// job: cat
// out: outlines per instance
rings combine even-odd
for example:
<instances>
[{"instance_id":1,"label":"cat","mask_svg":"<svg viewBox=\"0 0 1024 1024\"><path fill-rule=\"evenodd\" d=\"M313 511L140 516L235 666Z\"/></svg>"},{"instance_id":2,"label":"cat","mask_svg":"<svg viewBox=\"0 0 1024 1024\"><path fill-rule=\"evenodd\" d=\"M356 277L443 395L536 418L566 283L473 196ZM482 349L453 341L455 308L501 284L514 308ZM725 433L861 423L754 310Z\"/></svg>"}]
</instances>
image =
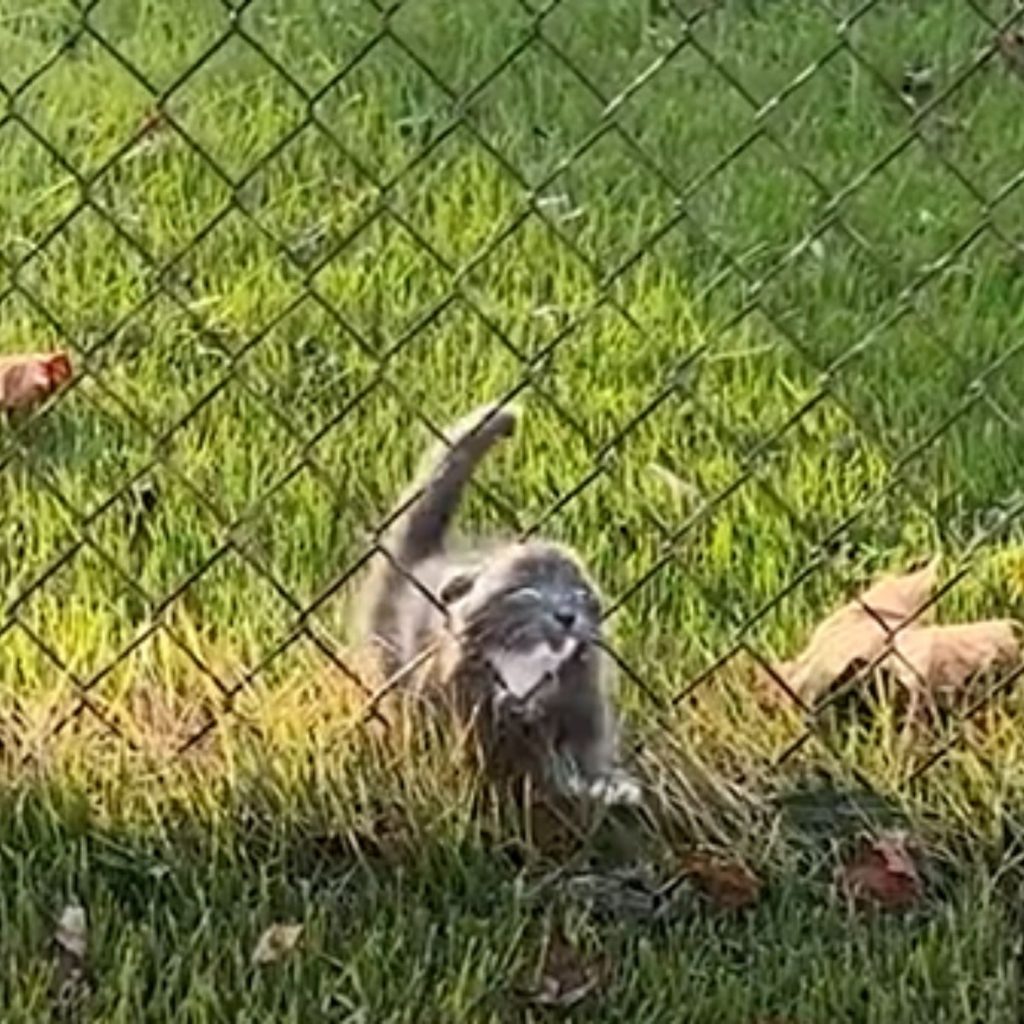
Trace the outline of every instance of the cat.
<instances>
[{"instance_id":1,"label":"cat","mask_svg":"<svg viewBox=\"0 0 1024 1024\"><path fill-rule=\"evenodd\" d=\"M392 679L418 660L422 662L412 675L420 692L443 696L473 737L485 772L502 779L530 778L563 793L614 803L637 804L643 799L638 782L617 766L617 721L605 683L600 597L577 555L566 547L542 540L504 543L489 541L451 548L446 540L465 487L484 456L500 440L514 433L519 413L513 406L490 405L477 409L445 432L449 441L428 454L417 481L398 504L364 597L365 638L376 652L383 675Z\"/></svg>"}]
</instances>

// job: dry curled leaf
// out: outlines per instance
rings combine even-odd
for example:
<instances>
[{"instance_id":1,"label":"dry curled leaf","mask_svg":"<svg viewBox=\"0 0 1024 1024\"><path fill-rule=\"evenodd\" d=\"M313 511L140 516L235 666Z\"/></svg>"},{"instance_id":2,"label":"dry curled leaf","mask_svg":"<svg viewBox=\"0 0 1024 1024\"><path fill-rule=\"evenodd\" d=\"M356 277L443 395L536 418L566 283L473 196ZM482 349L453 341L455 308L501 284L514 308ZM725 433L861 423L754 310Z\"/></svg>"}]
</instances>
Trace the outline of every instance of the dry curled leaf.
<instances>
[{"instance_id":1,"label":"dry curled leaf","mask_svg":"<svg viewBox=\"0 0 1024 1024\"><path fill-rule=\"evenodd\" d=\"M695 852L685 857L681 866L681 875L690 881L717 907L727 910L743 909L756 903L760 896L762 885L761 879L743 864L704 852Z\"/></svg>"},{"instance_id":2,"label":"dry curled leaf","mask_svg":"<svg viewBox=\"0 0 1024 1024\"><path fill-rule=\"evenodd\" d=\"M856 662L870 663L882 655L892 632L905 623L926 604L936 582L938 562L936 557L927 566L913 573L882 577L857 598L830 615L815 629L805 650L794 660L780 665L776 670L794 692L807 703L812 704Z\"/></svg>"},{"instance_id":3,"label":"dry curled leaf","mask_svg":"<svg viewBox=\"0 0 1024 1024\"><path fill-rule=\"evenodd\" d=\"M43 400L71 376L72 369L69 356L63 352L43 354L28 354L4 356L0 357L0 410L26 409Z\"/></svg>"},{"instance_id":4,"label":"dry curled leaf","mask_svg":"<svg viewBox=\"0 0 1024 1024\"><path fill-rule=\"evenodd\" d=\"M923 895L923 886L916 864L908 849L906 836L901 833L883 835L864 845L856 857L840 869L838 879L841 887L850 900L861 903L872 903L885 909L905 909L918 903Z\"/></svg>"},{"instance_id":5,"label":"dry curled leaf","mask_svg":"<svg viewBox=\"0 0 1024 1024\"><path fill-rule=\"evenodd\" d=\"M55 937L58 948L70 957L83 962L87 952L87 926L84 908L76 904L72 904L65 907L58 921Z\"/></svg>"},{"instance_id":6,"label":"dry curled leaf","mask_svg":"<svg viewBox=\"0 0 1024 1024\"><path fill-rule=\"evenodd\" d=\"M894 650L883 663L910 692L923 687L933 694L951 695L959 692L971 678L988 671L1009 666L1019 661L1021 654L1020 627L1015 620L1004 619L910 629L897 634L893 642Z\"/></svg>"},{"instance_id":7,"label":"dry curled leaf","mask_svg":"<svg viewBox=\"0 0 1024 1024\"><path fill-rule=\"evenodd\" d=\"M522 993L525 1000L536 1005L551 1008L566 1009L577 1005L596 990L606 978L609 967L609 960L603 956L593 960L586 960L560 931L556 930L547 939L539 982L533 989Z\"/></svg>"},{"instance_id":8,"label":"dry curled leaf","mask_svg":"<svg viewBox=\"0 0 1024 1024\"><path fill-rule=\"evenodd\" d=\"M63 910L58 921L54 937L57 959L54 981L54 1008L57 1018L67 1018L75 1016L84 1000L88 997L90 988L86 970L86 958L88 950L87 919L83 907L77 904L69 904Z\"/></svg>"},{"instance_id":9,"label":"dry curled leaf","mask_svg":"<svg viewBox=\"0 0 1024 1024\"><path fill-rule=\"evenodd\" d=\"M260 937L252 956L252 962L256 965L265 965L278 962L293 951L303 931L303 925L275 923L266 929Z\"/></svg>"}]
</instances>

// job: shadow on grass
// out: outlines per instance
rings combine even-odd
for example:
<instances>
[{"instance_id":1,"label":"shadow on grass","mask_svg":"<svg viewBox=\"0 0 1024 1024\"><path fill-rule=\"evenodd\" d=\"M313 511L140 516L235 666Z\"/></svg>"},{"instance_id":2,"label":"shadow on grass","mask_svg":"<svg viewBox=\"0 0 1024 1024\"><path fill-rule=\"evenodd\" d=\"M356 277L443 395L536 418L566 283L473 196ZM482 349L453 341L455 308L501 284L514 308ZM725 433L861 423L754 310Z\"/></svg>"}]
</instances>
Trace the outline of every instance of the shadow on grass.
<instances>
[{"instance_id":1,"label":"shadow on grass","mask_svg":"<svg viewBox=\"0 0 1024 1024\"><path fill-rule=\"evenodd\" d=\"M531 1019L539 1001L576 998L587 1020L988 1020L1018 1020L1021 847L1012 830L995 844L962 848L933 821L923 902L905 914L854 913L836 893L833 876L843 849L860 833L914 825L893 800L813 779L770 802L753 838L764 854L754 866L764 882L758 902L743 910L724 910L677 875L685 849L681 828L662 830L646 816L611 815L584 842L562 820L522 814L400 773L363 776L361 789L310 767L287 781L272 758L219 780L188 772L167 786L137 776L101 786L50 779L11 780L0 797L0 848L5 882L0 900L8 968L0 985L5 1022L40 1020L52 1010L54 920L67 901L81 901L89 920L90 1013L102 1020L228 1020L498 1021ZM262 931L276 921L303 924L299 947L279 964L256 968L250 958ZM656 911L642 898L674 881L671 898ZM552 943L564 943L576 962L552 966ZM603 970L575 989L559 973L582 978L598 962Z\"/></svg>"}]
</instances>

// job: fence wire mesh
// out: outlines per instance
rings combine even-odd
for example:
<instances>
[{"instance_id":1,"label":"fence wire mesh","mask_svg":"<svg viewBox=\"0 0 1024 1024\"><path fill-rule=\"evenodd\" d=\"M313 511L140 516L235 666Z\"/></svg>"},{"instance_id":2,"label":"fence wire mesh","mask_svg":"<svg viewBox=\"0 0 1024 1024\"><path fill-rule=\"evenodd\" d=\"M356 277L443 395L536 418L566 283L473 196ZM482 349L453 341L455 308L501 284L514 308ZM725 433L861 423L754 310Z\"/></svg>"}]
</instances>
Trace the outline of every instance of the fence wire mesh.
<instances>
[{"instance_id":1,"label":"fence wire mesh","mask_svg":"<svg viewBox=\"0 0 1024 1024\"><path fill-rule=\"evenodd\" d=\"M780 665L872 573L943 549L946 581L928 600L965 617L1012 616L1024 590L1021 377L1022 141L1018 118L1024 63L1020 5L820 2L594 5L578 0L471 5L208 3L149 8L99 0L84 4L12 5L0 26L17 58L0 73L5 206L0 336L4 352L60 346L72 352L74 377L38 410L9 420L0 444L3 496L2 742L7 753L26 758L84 719L132 746L147 714L180 754L198 747L248 693L319 672L373 700L344 632L355 581L381 550L381 529L423 441L479 401L525 401L525 448L513 444L468 518L526 536L554 534L576 545L604 585L627 721L654 717L732 767L746 743L770 772L810 750L870 774L857 731L837 731L830 710L887 658L920 675L898 644L909 624L868 608L888 637L884 648L822 701L807 700ZM971 692L949 727L919 744L903 775L918 776L956 748L1021 672L1014 666ZM139 697L159 676L188 710L171 726ZM764 709L765 681L781 703Z\"/></svg>"}]
</instances>

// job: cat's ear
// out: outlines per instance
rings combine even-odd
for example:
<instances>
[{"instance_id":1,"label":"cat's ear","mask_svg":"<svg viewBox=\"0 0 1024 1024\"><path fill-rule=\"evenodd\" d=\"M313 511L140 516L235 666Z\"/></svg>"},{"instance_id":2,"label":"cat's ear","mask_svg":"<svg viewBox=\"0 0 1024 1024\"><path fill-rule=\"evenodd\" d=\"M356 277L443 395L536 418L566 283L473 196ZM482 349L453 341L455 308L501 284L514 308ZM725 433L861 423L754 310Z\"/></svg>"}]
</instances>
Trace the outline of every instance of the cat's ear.
<instances>
[{"instance_id":1,"label":"cat's ear","mask_svg":"<svg viewBox=\"0 0 1024 1024\"><path fill-rule=\"evenodd\" d=\"M470 572L457 572L448 577L442 584L439 591L439 596L443 604L447 606L455 603L469 593L475 583L475 575Z\"/></svg>"}]
</instances>

